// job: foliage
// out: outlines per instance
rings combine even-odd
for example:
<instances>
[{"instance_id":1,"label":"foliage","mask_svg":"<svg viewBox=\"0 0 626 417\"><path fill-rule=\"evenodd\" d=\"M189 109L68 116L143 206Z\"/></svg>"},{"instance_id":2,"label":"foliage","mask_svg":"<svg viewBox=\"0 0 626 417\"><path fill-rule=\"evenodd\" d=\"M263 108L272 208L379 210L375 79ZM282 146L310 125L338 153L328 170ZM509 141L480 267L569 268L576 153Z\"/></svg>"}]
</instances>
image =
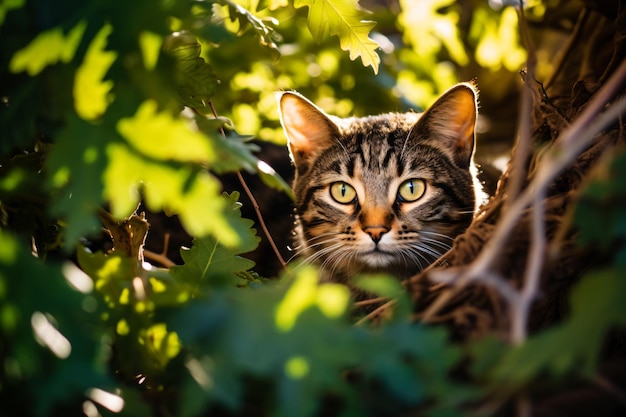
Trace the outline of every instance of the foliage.
<instances>
[{"instance_id":1,"label":"foliage","mask_svg":"<svg viewBox=\"0 0 626 417\"><path fill-rule=\"evenodd\" d=\"M616 157L609 174L589 186L576 214L583 244L614 245L616 266L589 273L571 294L572 311L568 320L516 347L487 339L465 347L451 342L445 329L412 323L408 298L390 277L368 277L360 284L369 291L395 299L395 316L382 326L355 326L347 288L338 284L317 285L317 271L297 264L274 280L258 276L246 255L260 242L252 220L242 218L238 193L223 194L220 174L244 171L258 174L267 186L289 194L288 185L259 157L252 138L283 143L273 94L280 89L297 89L339 116L423 107L456 80L459 66L475 64L487 71L516 71L526 58L513 29L517 17L510 7L496 12L483 3L472 9L469 25L461 25L461 7L450 1L401 1L399 11L383 7L368 15L355 2L346 0L249 2L230 0L105 2L69 0L60 3L32 0L0 3L0 100L0 361L0 399L2 415L122 414L195 416L211 412L243 414L251 408L261 415L394 415L417 409L431 416L464 416L464 405L491 395L508 396L546 373L556 379L577 372L577 360L584 360L584 373L593 373L606 332L615 325L624 326L623 237L623 155ZM163 268L144 262L141 249L149 226L136 211L140 204L147 210L175 215L194 240L191 248L180 248L184 264ZM470 357L476 381L458 380L452 375ZM94 244L104 223L114 240L113 251ZM597 226L583 220L592 217L615 234L597 236ZM558 348L566 339L571 349L564 356Z\"/></svg>"}]
</instances>

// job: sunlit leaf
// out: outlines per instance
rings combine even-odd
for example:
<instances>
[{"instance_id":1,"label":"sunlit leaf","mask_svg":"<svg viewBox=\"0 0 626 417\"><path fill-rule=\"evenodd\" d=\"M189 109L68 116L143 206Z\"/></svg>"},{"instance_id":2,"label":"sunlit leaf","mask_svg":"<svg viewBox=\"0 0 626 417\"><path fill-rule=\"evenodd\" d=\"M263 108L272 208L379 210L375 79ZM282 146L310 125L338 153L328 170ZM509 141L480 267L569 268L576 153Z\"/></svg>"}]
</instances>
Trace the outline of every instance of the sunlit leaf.
<instances>
[{"instance_id":1,"label":"sunlit leaf","mask_svg":"<svg viewBox=\"0 0 626 417\"><path fill-rule=\"evenodd\" d=\"M201 236L212 234L228 247L237 246L240 242L240 238L229 223L228 203L221 196L221 186L216 178L194 166L162 163L146 159L123 144L111 143L106 150L110 162L104 172L104 193L111 205L111 211L115 218L124 218L131 214L136 208L140 198L139 191L143 191L147 207L156 212L163 210L172 213L177 213L185 229L193 236Z\"/></svg>"},{"instance_id":2,"label":"sunlit leaf","mask_svg":"<svg viewBox=\"0 0 626 417\"><path fill-rule=\"evenodd\" d=\"M103 199L103 187L102 174L108 162L105 151L105 146L110 134L110 126L97 126L87 122L74 115L68 118L67 125L59 133L55 145L52 149L46 162L50 173L50 186L58 194L52 206L52 213L66 220L65 237L68 248L72 248L80 237L97 229L100 224L95 214Z\"/></svg>"},{"instance_id":3,"label":"sunlit leaf","mask_svg":"<svg viewBox=\"0 0 626 417\"><path fill-rule=\"evenodd\" d=\"M156 363L157 367L164 368L170 360L177 356L182 349L182 345L180 340L175 332L168 332L167 327L164 323L157 323L141 331L139 335L139 342L145 346L147 355Z\"/></svg>"},{"instance_id":4,"label":"sunlit leaf","mask_svg":"<svg viewBox=\"0 0 626 417\"><path fill-rule=\"evenodd\" d=\"M276 326L280 331L287 332L291 330L295 324L297 319L303 311L315 304L317 296L317 287L318 277L316 271L311 268L307 268L299 273L295 281L291 286L282 301L277 307L275 318L276 322Z\"/></svg>"},{"instance_id":5,"label":"sunlit leaf","mask_svg":"<svg viewBox=\"0 0 626 417\"><path fill-rule=\"evenodd\" d=\"M322 0L318 1L308 0L298 0L293 4L297 7L309 7L308 22L308 27L315 40L319 43L327 34L339 36L340 46L344 51L348 51L351 61L360 58L364 66L371 66L375 73L378 73L380 58L377 52L379 45L368 36L376 22L364 20L364 11L352 0Z\"/></svg>"},{"instance_id":6,"label":"sunlit leaf","mask_svg":"<svg viewBox=\"0 0 626 417\"><path fill-rule=\"evenodd\" d=\"M82 118L86 120L92 120L101 116L106 110L112 98L110 92L113 86L113 81L110 80L104 81L107 72L117 56L117 53L105 50L108 36L113 29L111 25L105 24L95 36L88 48L83 61L76 72L73 90L74 104L77 114Z\"/></svg>"},{"instance_id":7,"label":"sunlit leaf","mask_svg":"<svg viewBox=\"0 0 626 417\"><path fill-rule=\"evenodd\" d=\"M0 26L3 24L6 16L6 13L12 10L22 8L26 0L5 0L0 5Z\"/></svg>"},{"instance_id":8,"label":"sunlit leaf","mask_svg":"<svg viewBox=\"0 0 626 417\"><path fill-rule=\"evenodd\" d=\"M57 27L41 33L28 45L14 54L10 62L9 67L10 71L14 73L25 71L31 76L39 74L45 67L55 64L60 61L66 63L72 60L85 30L87 26L87 21L81 21L64 36L61 28Z\"/></svg>"},{"instance_id":9,"label":"sunlit leaf","mask_svg":"<svg viewBox=\"0 0 626 417\"><path fill-rule=\"evenodd\" d=\"M175 266L171 268L171 274L176 279L189 284L197 288L202 285L220 285L225 281L231 284L238 284L240 280L239 274L249 270L255 266L254 262L238 255L250 252L256 248L260 240L252 227L254 223L250 220L241 218L240 205L235 199L239 196L235 192L228 200L223 199L230 207L230 219L232 228L237 231L238 239L238 245L228 247L213 236L208 236L195 239L191 249L182 249L181 254L184 261L184 266Z\"/></svg>"},{"instance_id":10,"label":"sunlit leaf","mask_svg":"<svg viewBox=\"0 0 626 417\"><path fill-rule=\"evenodd\" d=\"M157 63L161 49L163 41L162 37L159 35L149 31L142 31L139 36L139 42L144 63L144 66L149 70L153 70Z\"/></svg>"},{"instance_id":11,"label":"sunlit leaf","mask_svg":"<svg viewBox=\"0 0 626 417\"><path fill-rule=\"evenodd\" d=\"M227 6L231 20L239 22L240 28L242 30L247 27L250 26L257 36L261 45L268 47L277 52L278 52L278 48L275 42L275 33L273 28L265 21L259 18L247 9L234 1L228 0L220 0L220 3Z\"/></svg>"},{"instance_id":12,"label":"sunlit leaf","mask_svg":"<svg viewBox=\"0 0 626 417\"><path fill-rule=\"evenodd\" d=\"M289 2L288 0L268 0L268 8L271 10L275 10L284 7L288 6Z\"/></svg>"},{"instance_id":13,"label":"sunlit leaf","mask_svg":"<svg viewBox=\"0 0 626 417\"><path fill-rule=\"evenodd\" d=\"M163 49L175 59L176 65L176 75L180 97L184 105L194 108L207 108L217 85L217 78L214 73L212 67L200 56L201 48L195 37L188 32L184 31L180 32L176 32L164 40Z\"/></svg>"},{"instance_id":14,"label":"sunlit leaf","mask_svg":"<svg viewBox=\"0 0 626 417\"><path fill-rule=\"evenodd\" d=\"M459 14L454 9L448 10L447 7L456 4L454 0L401 0L402 13L399 18L404 28L404 34L419 56L433 59L442 47L446 49L452 59L460 65L467 65L468 58L461 40L458 26Z\"/></svg>"},{"instance_id":15,"label":"sunlit leaf","mask_svg":"<svg viewBox=\"0 0 626 417\"><path fill-rule=\"evenodd\" d=\"M95 289L101 293L105 302L115 305L116 303L125 304L129 304L128 291L131 286L131 282L134 276L134 268L136 261L120 253L116 252L109 254L105 254L101 252L92 253L82 245L79 245L77 249L77 256L78 262L82 270L93 279Z\"/></svg>"},{"instance_id":16,"label":"sunlit leaf","mask_svg":"<svg viewBox=\"0 0 626 417\"><path fill-rule=\"evenodd\" d=\"M256 172L264 183L270 187L285 193L293 199L293 193L291 188L283 178L267 163L258 159L253 153L259 150L258 146L249 141L253 138L249 136L242 136L233 131L231 126L232 122L224 119L209 118L202 116L196 115L195 119L198 129L212 139L212 146L217 156L210 166L211 170L217 173L236 172L236 171L245 170L249 172ZM227 132L226 136L216 132L222 129Z\"/></svg>"},{"instance_id":17,"label":"sunlit leaf","mask_svg":"<svg viewBox=\"0 0 626 417\"><path fill-rule=\"evenodd\" d=\"M499 69L503 66L510 71L516 71L523 65L527 57L527 53L520 43L517 15L513 8L507 8L502 11L499 22L495 21L484 9L479 9L475 12L470 32L471 36L477 39L478 42L475 53L476 61L482 66L495 71Z\"/></svg>"},{"instance_id":18,"label":"sunlit leaf","mask_svg":"<svg viewBox=\"0 0 626 417\"><path fill-rule=\"evenodd\" d=\"M202 134L194 130L182 119L177 117L166 111L159 111L157 103L153 101L145 101L138 109L134 117L122 119L118 122L118 131L133 147L147 157L165 161L169 160L199 162L209 162L215 160L215 153L207 138Z\"/></svg>"}]
</instances>

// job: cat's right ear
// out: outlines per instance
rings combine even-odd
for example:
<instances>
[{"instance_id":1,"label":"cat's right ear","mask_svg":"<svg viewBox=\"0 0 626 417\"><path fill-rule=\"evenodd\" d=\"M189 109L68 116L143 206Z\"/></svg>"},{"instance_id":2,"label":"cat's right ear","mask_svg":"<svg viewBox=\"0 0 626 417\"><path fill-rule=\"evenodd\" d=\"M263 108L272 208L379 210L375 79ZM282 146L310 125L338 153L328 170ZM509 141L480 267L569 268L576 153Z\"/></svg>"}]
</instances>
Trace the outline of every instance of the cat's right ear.
<instances>
[{"instance_id":1,"label":"cat's right ear","mask_svg":"<svg viewBox=\"0 0 626 417\"><path fill-rule=\"evenodd\" d=\"M298 170L301 172L307 169L311 161L315 159L321 152L336 143L339 133L338 127L325 113L306 98L295 92L283 92L278 94L280 120L288 140L291 157Z\"/></svg>"}]
</instances>

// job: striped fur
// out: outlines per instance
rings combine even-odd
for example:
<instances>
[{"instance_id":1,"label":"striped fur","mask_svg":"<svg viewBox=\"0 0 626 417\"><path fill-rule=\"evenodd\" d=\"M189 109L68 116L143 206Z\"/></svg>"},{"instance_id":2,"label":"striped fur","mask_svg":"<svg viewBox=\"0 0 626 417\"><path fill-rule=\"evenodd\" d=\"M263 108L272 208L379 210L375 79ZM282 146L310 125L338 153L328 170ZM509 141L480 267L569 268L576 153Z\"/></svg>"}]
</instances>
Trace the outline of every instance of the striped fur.
<instances>
[{"instance_id":1,"label":"striped fur","mask_svg":"<svg viewBox=\"0 0 626 417\"><path fill-rule=\"evenodd\" d=\"M309 261L320 265L326 280L347 282L354 274L372 272L388 272L404 278L419 272L449 249L454 238L468 227L479 203L480 188L476 180L473 159L476 112L476 91L470 84L460 84L447 91L426 113L393 113L369 117L341 119L328 115L305 98L293 92L283 93L279 96L281 118L296 171L293 187L296 198L296 217L297 251ZM425 184L423 195L414 201L408 201L399 194L399 187L406 186L415 191L418 184ZM352 189L357 193L353 201L341 202L334 198L330 187L336 183L340 199L349 198Z\"/></svg>"}]
</instances>

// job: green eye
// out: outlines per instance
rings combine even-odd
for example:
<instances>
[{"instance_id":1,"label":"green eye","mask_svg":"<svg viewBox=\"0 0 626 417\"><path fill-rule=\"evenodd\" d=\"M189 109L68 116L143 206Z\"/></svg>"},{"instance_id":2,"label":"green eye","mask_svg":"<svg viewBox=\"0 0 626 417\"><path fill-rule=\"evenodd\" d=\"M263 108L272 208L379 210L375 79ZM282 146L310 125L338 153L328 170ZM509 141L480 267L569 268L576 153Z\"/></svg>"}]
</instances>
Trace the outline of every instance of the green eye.
<instances>
[{"instance_id":1,"label":"green eye","mask_svg":"<svg viewBox=\"0 0 626 417\"><path fill-rule=\"evenodd\" d=\"M413 202L417 200L423 196L426 189L426 185L424 181L420 179L410 179L403 182L398 189L397 197L399 201L408 202Z\"/></svg>"},{"instance_id":2,"label":"green eye","mask_svg":"<svg viewBox=\"0 0 626 417\"><path fill-rule=\"evenodd\" d=\"M356 192L354 188L350 185L344 182L336 182L330 185L330 193L332 198L336 201L342 204L348 204L353 202L356 198Z\"/></svg>"}]
</instances>

